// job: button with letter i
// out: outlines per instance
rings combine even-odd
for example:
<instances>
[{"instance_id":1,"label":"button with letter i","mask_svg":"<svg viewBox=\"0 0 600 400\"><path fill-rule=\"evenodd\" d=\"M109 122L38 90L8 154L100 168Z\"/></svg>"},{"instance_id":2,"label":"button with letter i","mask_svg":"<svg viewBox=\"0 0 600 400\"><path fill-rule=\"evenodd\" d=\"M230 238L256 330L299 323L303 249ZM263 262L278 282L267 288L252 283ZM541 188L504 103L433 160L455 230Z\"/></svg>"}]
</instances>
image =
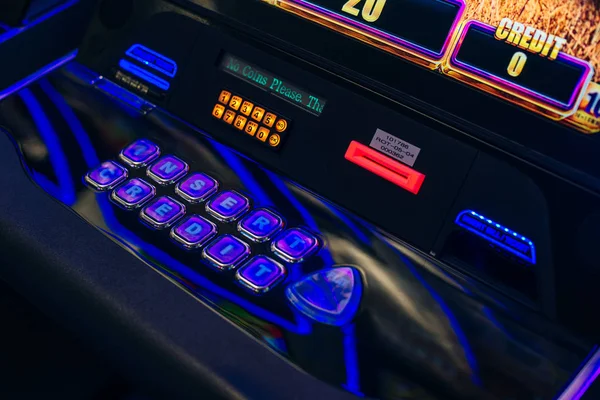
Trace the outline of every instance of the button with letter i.
<instances>
[{"instance_id":1,"label":"button with letter i","mask_svg":"<svg viewBox=\"0 0 600 400\"><path fill-rule=\"evenodd\" d=\"M177 201L167 196L164 196L159 198L143 209L140 214L142 220L155 229L162 229L170 227L174 223L185 214L185 206Z\"/></svg>"},{"instance_id":2,"label":"button with letter i","mask_svg":"<svg viewBox=\"0 0 600 400\"><path fill-rule=\"evenodd\" d=\"M236 273L236 277L242 285L256 293L264 293L268 291L283 279L286 273L285 268L279 263L265 256L260 255L253 258L241 267Z\"/></svg>"},{"instance_id":3,"label":"button with letter i","mask_svg":"<svg viewBox=\"0 0 600 400\"><path fill-rule=\"evenodd\" d=\"M113 191L111 195L111 199L120 206L125 209L130 210L138 208L151 199L156 193L155 188L141 179L136 178L130 180Z\"/></svg>"},{"instance_id":4,"label":"button with letter i","mask_svg":"<svg viewBox=\"0 0 600 400\"><path fill-rule=\"evenodd\" d=\"M140 139L132 143L120 152L119 158L128 165L134 168L138 168L147 166L151 162L158 158L160 154L160 150L158 146L150 141L145 139Z\"/></svg>"},{"instance_id":5,"label":"button with letter i","mask_svg":"<svg viewBox=\"0 0 600 400\"><path fill-rule=\"evenodd\" d=\"M210 262L210 264L222 270L226 270L234 268L239 263L248 257L251 252L250 247L245 243L239 239L231 235L222 235L205 248L202 254L205 259Z\"/></svg>"},{"instance_id":6,"label":"button with letter i","mask_svg":"<svg viewBox=\"0 0 600 400\"><path fill-rule=\"evenodd\" d=\"M118 164L112 161L106 161L96 168L86 174L84 179L86 183L94 189L100 191L104 191L111 190L127 178L127 170Z\"/></svg>"},{"instance_id":7,"label":"button with letter i","mask_svg":"<svg viewBox=\"0 0 600 400\"><path fill-rule=\"evenodd\" d=\"M313 235L299 228L293 228L285 231L276 238L271 245L271 250L278 256L285 261L293 263L302 261L316 250L319 244L317 238Z\"/></svg>"},{"instance_id":8,"label":"button with letter i","mask_svg":"<svg viewBox=\"0 0 600 400\"><path fill-rule=\"evenodd\" d=\"M225 222L233 221L246 212L250 207L249 199L234 191L224 191L215 196L212 200L210 200L206 206L206 209L208 213L220 221Z\"/></svg>"}]
</instances>

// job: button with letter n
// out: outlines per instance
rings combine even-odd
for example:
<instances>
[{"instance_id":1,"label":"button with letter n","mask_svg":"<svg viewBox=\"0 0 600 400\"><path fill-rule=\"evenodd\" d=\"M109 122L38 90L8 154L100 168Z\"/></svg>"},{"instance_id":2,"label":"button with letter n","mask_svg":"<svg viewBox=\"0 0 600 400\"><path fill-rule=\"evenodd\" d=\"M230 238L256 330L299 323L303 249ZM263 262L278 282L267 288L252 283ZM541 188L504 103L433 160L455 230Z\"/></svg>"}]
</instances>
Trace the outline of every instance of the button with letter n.
<instances>
[{"instance_id":1,"label":"button with letter n","mask_svg":"<svg viewBox=\"0 0 600 400\"><path fill-rule=\"evenodd\" d=\"M185 214L185 206L172 198L167 196L163 196L154 201L143 209L140 214L141 219L150 226L156 229L164 229L169 227Z\"/></svg>"},{"instance_id":2,"label":"button with letter n","mask_svg":"<svg viewBox=\"0 0 600 400\"><path fill-rule=\"evenodd\" d=\"M176 193L192 204L199 203L205 200L218 190L218 182L208 175L201 173L193 173L177 185L175 189Z\"/></svg>"},{"instance_id":3,"label":"button with letter n","mask_svg":"<svg viewBox=\"0 0 600 400\"><path fill-rule=\"evenodd\" d=\"M118 164L112 161L106 161L96 168L87 173L84 179L86 184L98 191L104 191L111 190L127 178L127 170Z\"/></svg>"},{"instance_id":4,"label":"button with letter n","mask_svg":"<svg viewBox=\"0 0 600 400\"><path fill-rule=\"evenodd\" d=\"M282 218L276 214L266 209L256 209L246 216L238 225L238 230L245 236L255 242L264 242L268 240L284 226L284 222Z\"/></svg>"},{"instance_id":5,"label":"button with letter n","mask_svg":"<svg viewBox=\"0 0 600 400\"><path fill-rule=\"evenodd\" d=\"M147 171L148 176L161 185L168 185L174 183L185 175L189 169L189 165L177 157L170 155L161 158L150 167Z\"/></svg>"},{"instance_id":6,"label":"button with letter n","mask_svg":"<svg viewBox=\"0 0 600 400\"><path fill-rule=\"evenodd\" d=\"M250 204L248 199L235 191L223 191L217 195L207 203L206 208L207 211L210 215L223 222L230 222L236 219L250 209Z\"/></svg>"},{"instance_id":7,"label":"button with letter n","mask_svg":"<svg viewBox=\"0 0 600 400\"><path fill-rule=\"evenodd\" d=\"M256 293L264 293L270 290L286 276L286 269L279 263L265 256L260 255L253 258L249 261L236 272L236 277L242 285Z\"/></svg>"},{"instance_id":8,"label":"button with letter n","mask_svg":"<svg viewBox=\"0 0 600 400\"><path fill-rule=\"evenodd\" d=\"M160 150L158 146L152 142L146 139L139 139L132 143L120 152L119 158L124 162L131 167L136 168L144 167L159 157L160 153Z\"/></svg>"},{"instance_id":9,"label":"button with letter n","mask_svg":"<svg viewBox=\"0 0 600 400\"><path fill-rule=\"evenodd\" d=\"M135 178L130 180L113 191L110 198L118 205L123 208L128 210L132 210L140 207L152 198L156 193L155 188L143 180L141 179Z\"/></svg>"},{"instance_id":10,"label":"button with letter n","mask_svg":"<svg viewBox=\"0 0 600 400\"><path fill-rule=\"evenodd\" d=\"M171 238L184 247L188 249L193 249L201 247L205 243L216 235L217 231L216 225L202 217L197 215L192 215L173 228L170 233Z\"/></svg>"},{"instance_id":11,"label":"button with letter n","mask_svg":"<svg viewBox=\"0 0 600 400\"><path fill-rule=\"evenodd\" d=\"M300 228L293 228L283 232L275 239L271 245L271 250L278 256L285 261L293 263L302 261L316 250L319 245L318 239L313 235Z\"/></svg>"}]
</instances>

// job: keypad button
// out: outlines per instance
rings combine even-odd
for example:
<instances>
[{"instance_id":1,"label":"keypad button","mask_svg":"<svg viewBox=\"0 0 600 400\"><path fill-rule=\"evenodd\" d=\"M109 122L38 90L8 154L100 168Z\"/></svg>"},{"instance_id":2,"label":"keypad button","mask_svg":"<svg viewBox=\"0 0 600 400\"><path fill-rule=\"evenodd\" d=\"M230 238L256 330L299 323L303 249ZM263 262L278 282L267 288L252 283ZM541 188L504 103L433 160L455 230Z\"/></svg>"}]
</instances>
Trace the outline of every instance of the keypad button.
<instances>
[{"instance_id":1,"label":"keypad button","mask_svg":"<svg viewBox=\"0 0 600 400\"><path fill-rule=\"evenodd\" d=\"M252 136L254 136L258 130L259 124L253 121L248 121L245 129L244 130L246 133Z\"/></svg>"},{"instance_id":2,"label":"keypad button","mask_svg":"<svg viewBox=\"0 0 600 400\"><path fill-rule=\"evenodd\" d=\"M135 209L140 207L152 198L153 198L156 192L154 187L143 180L142 179L134 178L125 183L113 191L110 198L120 206L128 210Z\"/></svg>"},{"instance_id":3,"label":"keypad button","mask_svg":"<svg viewBox=\"0 0 600 400\"><path fill-rule=\"evenodd\" d=\"M203 252L203 257L214 266L223 270L228 270L233 268L249 256L251 252L249 245L248 245L239 239L231 235L224 235L219 237L205 248Z\"/></svg>"},{"instance_id":4,"label":"keypad button","mask_svg":"<svg viewBox=\"0 0 600 400\"><path fill-rule=\"evenodd\" d=\"M127 170L115 162L111 161L106 161L96 168L86 174L85 178L85 182L94 189L100 191L104 191L111 190L126 179L128 174Z\"/></svg>"},{"instance_id":5,"label":"keypad button","mask_svg":"<svg viewBox=\"0 0 600 400\"><path fill-rule=\"evenodd\" d=\"M237 96L232 96L231 100L230 101L229 106L233 109L237 111L240 107L243 101L243 100L241 97Z\"/></svg>"},{"instance_id":6,"label":"keypad button","mask_svg":"<svg viewBox=\"0 0 600 400\"><path fill-rule=\"evenodd\" d=\"M279 263L265 256L256 256L241 267L236 273L236 277L240 283L249 289L257 293L264 293L268 291L272 288L284 278L286 274L285 268Z\"/></svg>"},{"instance_id":7,"label":"keypad button","mask_svg":"<svg viewBox=\"0 0 600 400\"><path fill-rule=\"evenodd\" d=\"M235 112L231 110L226 110L223 119L224 123L225 122L228 124L232 124L235 118L236 114Z\"/></svg>"},{"instance_id":8,"label":"keypad button","mask_svg":"<svg viewBox=\"0 0 600 400\"><path fill-rule=\"evenodd\" d=\"M170 155L161 158L148 169L147 174L151 178L158 183L162 185L168 185L174 183L186 174L190 167L183 161L177 157Z\"/></svg>"},{"instance_id":9,"label":"keypad button","mask_svg":"<svg viewBox=\"0 0 600 400\"><path fill-rule=\"evenodd\" d=\"M258 133L256 134L256 138L263 142L266 142L270 132L270 130L264 127L260 127L258 130Z\"/></svg>"},{"instance_id":10,"label":"keypad button","mask_svg":"<svg viewBox=\"0 0 600 400\"><path fill-rule=\"evenodd\" d=\"M270 128L272 128L275 122L277 117L275 114L268 112L265 115L263 122L264 125Z\"/></svg>"},{"instance_id":11,"label":"keypad button","mask_svg":"<svg viewBox=\"0 0 600 400\"><path fill-rule=\"evenodd\" d=\"M269 137L268 142L271 147L277 147L281 143L281 139L280 135L276 134L273 134Z\"/></svg>"},{"instance_id":12,"label":"keypad button","mask_svg":"<svg viewBox=\"0 0 600 400\"><path fill-rule=\"evenodd\" d=\"M205 200L218 190L218 182L208 175L201 173L193 173L178 184L175 190L177 194L178 194L187 201L191 203L199 203Z\"/></svg>"},{"instance_id":13,"label":"keypad button","mask_svg":"<svg viewBox=\"0 0 600 400\"><path fill-rule=\"evenodd\" d=\"M140 214L141 219L152 227L158 229L164 229L171 226L185 214L185 206L177 201L167 196L159 198L144 208Z\"/></svg>"},{"instance_id":14,"label":"keypad button","mask_svg":"<svg viewBox=\"0 0 600 400\"><path fill-rule=\"evenodd\" d=\"M252 113L251 117L258 122L261 122L263 117L265 113L265 109L260 107L255 107Z\"/></svg>"},{"instance_id":15,"label":"keypad button","mask_svg":"<svg viewBox=\"0 0 600 400\"><path fill-rule=\"evenodd\" d=\"M225 191L218 194L207 203L206 209L209 214L221 221L228 222L235 220L250 208L250 204L248 199L235 191Z\"/></svg>"},{"instance_id":16,"label":"keypad button","mask_svg":"<svg viewBox=\"0 0 600 400\"><path fill-rule=\"evenodd\" d=\"M276 131L281 133L287 130L288 124L288 122L284 119L280 119L276 122L275 127Z\"/></svg>"},{"instance_id":17,"label":"keypad button","mask_svg":"<svg viewBox=\"0 0 600 400\"><path fill-rule=\"evenodd\" d=\"M231 92L224 90L220 93L219 98L219 102L220 102L227 105L232 96Z\"/></svg>"},{"instance_id":18,"label":"keypad button","mask_svg":"<svg viewBox=\"0 0 600 400\"><path fill-rule=\"evenodd\" d=\"M132 143L124 149L122 151L119 156L121 160L131 167L137 168L144 167L159 157L160 153L160 150L158 146L150 141L145 139L141 139Z\"/></svg>"},{"instance_id":19,"label":"keypad button","mask_svg":"<svg viewBox=\"0 0 600 400\"><path fill-rule=\"evenodd\" d=\"M242 115L238 115L235 120L233 125L234 125L235 128L239 130L243 130L246 124L247 120L247 118Z\"/></svg>"},{"instance_id":20,"label":"keypad button","mask_svg":"<svg viewBox=\"0 0 600 400\"><path fill-rule=\"evenodd\" d=\"M248 101L244 101L240 109L240 112L245 115L248 116L251 114L253 107L254 109L254 104Z\"/></svg>"},{"instance_id":21,"label":"keypad button","mask_svg":"<svg viewBox=\"0 0 600 400\"><path fill-rule=\"evenodd\" d=\"M195 249L200 247L209 240L213 238L217 233L217 228L215 224L197 215L192 215L173 228L170 233L171 238L184 247L188 249Z\"/></svg>"},{"instance_id":22,"label":"keypad button","mask_svg":"<svg viewBox=\"0 0 600 400\"><path fill-rule=\"evenodd\" d=\"M214 108L213 109L212 115L216 118L219 119L221 119L225 111L225 107L224 106L220 104L216 104Z\"/></svg>"},{"instance_id":23,"label":"keypad button","mask_svg":"<svg viewBox=\"0 0 600 400\"><path fill-rule=\"evenodd\" d=\"M279 257L288 262L299 262L304 260L318 248L319 243L317 238L313 235L300 228L293 228L285 231L276 238L271 245L271 250Z\"/></svg>"},{"instance_id":24,"label":"keypad button","mask_svg":"<svg viewBox=\"0 0 600 400\"><path fill-rule=\"evenodd\" d=\"M256 209L246 216L238 225L238 229L243 235L256 242L264 242L270 239L276 233L283 228L284 222L282 218L276 214L266 209Z\"/></svg>"}]
</instances>

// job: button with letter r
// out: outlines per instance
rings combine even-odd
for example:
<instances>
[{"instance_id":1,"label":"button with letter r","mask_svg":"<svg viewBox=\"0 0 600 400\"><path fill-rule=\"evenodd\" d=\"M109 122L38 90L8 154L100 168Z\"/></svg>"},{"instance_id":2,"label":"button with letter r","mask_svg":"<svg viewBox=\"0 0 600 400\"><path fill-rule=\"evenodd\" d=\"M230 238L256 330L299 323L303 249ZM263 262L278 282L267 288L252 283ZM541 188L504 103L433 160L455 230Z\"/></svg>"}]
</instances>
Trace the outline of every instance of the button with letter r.
<instances>
[{"instance_id":1,"label":"button with letter r","mask_svg":"<svg viewBox=\"0 0 600 400\"><path fill-rule=\"evenodd\" d=\"M111 195L111 199L120 206L128 210L139 208L153 197L156 193L155 188L143 180L142 179L134 178L125 183L113 191Z\"/></svg>"},{"instance_id":2,"label":"button with letter r","mask_svg":"<svg viewBox=\"0 0 600 400\"><path fill-rule=\"evenodd\" d=\"M256 209L247 215L238 225L238 230L245 236L255 242L264 242L268 240L283 227L284 223L282 217L266 209Z\"/></svg>"}]
</instances>

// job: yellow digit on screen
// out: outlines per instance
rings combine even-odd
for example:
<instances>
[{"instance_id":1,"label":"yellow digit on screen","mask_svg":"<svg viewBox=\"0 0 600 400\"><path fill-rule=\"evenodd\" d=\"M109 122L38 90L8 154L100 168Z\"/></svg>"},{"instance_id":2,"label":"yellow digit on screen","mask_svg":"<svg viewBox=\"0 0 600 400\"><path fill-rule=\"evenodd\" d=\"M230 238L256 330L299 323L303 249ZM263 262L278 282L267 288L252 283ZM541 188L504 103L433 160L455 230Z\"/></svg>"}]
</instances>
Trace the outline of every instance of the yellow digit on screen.
<instances>
[{"instance_id":1,"label":"yellow digit on screen","mask_svg":"<svg viewBox=\"0 0 600 400\"><path fill-rule=\"evenodd\" d=\"M518 77L522 72L527 60L527 55L522 52L516 52L512 57L507 69L508 74L513 77Z\"/></svg>"},{"instance_id":2,"label":"yellow digit on screen","mask_svg":"<svg viewBox=\"0 0 600 400\"><path fill-rule=\"evenodd\" d=\"M380 17L387 0L366 0L365 4L362 11L362 16L365 21L369 22L373 22L377 21Z\"/></svg>"},{"instance_id":3,"label":"yellow digit on screen","mask_svg":"<svg viewBox=\"0 0 600 400\"><path fill-rule=\"evenodd\" d=\"M359 8L354 7L363 0L348 0L342 8L342 12L343 11L354 16L358 16L360 12Z\"/></svg>"}]
</instances>

